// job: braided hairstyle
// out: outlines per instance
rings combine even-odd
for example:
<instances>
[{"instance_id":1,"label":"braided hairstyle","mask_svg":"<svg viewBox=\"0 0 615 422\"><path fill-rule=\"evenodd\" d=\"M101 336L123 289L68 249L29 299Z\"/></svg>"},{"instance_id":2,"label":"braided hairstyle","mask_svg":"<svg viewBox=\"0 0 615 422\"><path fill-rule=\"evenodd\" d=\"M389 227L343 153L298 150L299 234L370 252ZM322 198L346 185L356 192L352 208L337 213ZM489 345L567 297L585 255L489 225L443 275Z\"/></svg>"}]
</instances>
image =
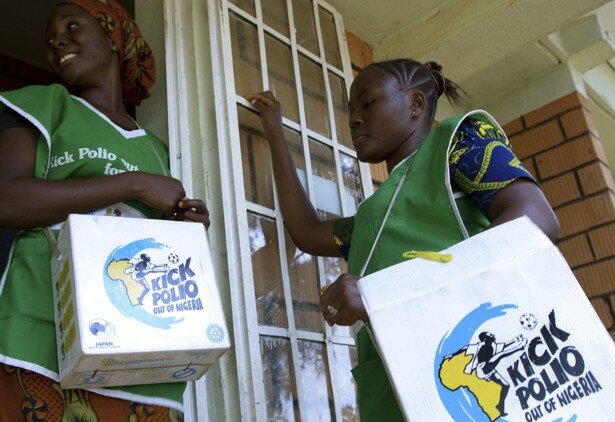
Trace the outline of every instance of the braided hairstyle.
<instances>
[{"instance_id":1,"label":"braided hairstyle","mask_svg":"<svg viewBox=\"0 0 615 422\"><path fill-rule=\"evenodd\" d=\"M432 121L435 115L437 100L443 93L452 104L459 104L461 97L461 93L465 94L462 88L442 75L442 66L432 61L423 64L417 61L410 59L395 59L393 60L376 62L369 65L364 70L374 67L380 68L386 71L396 78L402 88L408 88L417 89L425 95L427 105L427 109L430 114L430 121Z\"/></svg>"}]
</instances>

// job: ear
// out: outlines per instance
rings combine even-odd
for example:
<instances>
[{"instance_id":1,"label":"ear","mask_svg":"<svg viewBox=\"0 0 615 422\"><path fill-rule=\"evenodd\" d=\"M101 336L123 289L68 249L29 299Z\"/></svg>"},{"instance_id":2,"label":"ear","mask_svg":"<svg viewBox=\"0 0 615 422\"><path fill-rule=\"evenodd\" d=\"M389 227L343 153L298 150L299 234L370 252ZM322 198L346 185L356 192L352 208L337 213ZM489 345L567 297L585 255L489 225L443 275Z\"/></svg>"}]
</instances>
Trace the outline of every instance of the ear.
<instances>
[{"instance_id":1,"label":"ear","mask_svg":"<svg viewBox=\"0 0 615 422\"><path fill-rule=\"evenodd\" d=\"M424 94L417 90L410 93L410 101L411 107L410 111L411 117L415 118L420 116L424 112L426 105L426 98Z\"/></svg>"}]
</instances>

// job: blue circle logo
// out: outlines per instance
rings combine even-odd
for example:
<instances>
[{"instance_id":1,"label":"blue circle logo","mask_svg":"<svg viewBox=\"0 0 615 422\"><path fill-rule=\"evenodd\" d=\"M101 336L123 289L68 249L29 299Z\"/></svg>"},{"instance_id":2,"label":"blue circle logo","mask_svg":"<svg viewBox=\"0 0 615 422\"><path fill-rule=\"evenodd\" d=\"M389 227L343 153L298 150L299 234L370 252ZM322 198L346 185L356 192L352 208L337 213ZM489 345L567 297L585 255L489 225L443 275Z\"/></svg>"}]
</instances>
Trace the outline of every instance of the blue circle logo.
<instances>
[{"instance_id":1,"label":"blue circle logo","mask_svg":"<svg viewBox=\"0 0 615 422\"><path fill-rule=\"evenodd\" d=\"M179 370L173 373L173 378L178 379L183 379L188 378L192 376L196 373L196 370L192 368L184 368L186 369Z\"/></svg>"},{"instance_id":2,"label":"blue circle logo","mask_svg":"<svg viewBox=\"0 0 615 422\"><path fill-rule=\"evenodd\" d=\"M490 303L484 303L470 312L448 333L440 341L434 361L433 372L439 397L446 410L455 421L467 421L488 422L492 421L505 422L507 398L510 391L510 384L506 377L506 370L499 364L504 357L512 356L519 358L526 350L529 341L522 332L511 338L503 338L497 333L492 333L480 328L486 322L503 316L513 309L517 309L517 305L509 304L494 306ZM518 322L524 330L534 329L538 322L533 314L525 313ZM575 421L577 415L573 415L567 422ZM564 422L562 417L553 422Z\"/></svg>"},{"instance_id":3,"label":"blue circle logo","mask_svg":"<svg viewBox=\"0 0 615 422\"><path fill-rule=\"evenodd\" d=\"M211 324L207 327L206 332L207 338L211 341L215 343L219 343L223 341L225 336L223 328L220 325L216 324Z\"/></svg>"},{"instance_id":4,"label":"blue circle logo","mask_svg":"<svg viewBox=\"0 0 615 422\"><path fill-rule=\"evenodd\" d=\"M108 256L103 269L103 279L105 290L111 302L121 313L130 318L156 328L167 329L183 320L183 318L159 315L152 299L152 290L156 290L155 286L159 285L162 278L169 272L176 271L169 267L170 256L167 245L158 242L150 238L135 241L117 248ZM173 260L178 256L172 253Z\"/></svg>"},{"instance_id":5,"label":"blue circle logo","mask_svg":"<svg viewBox=\"0 0 615 422\"><path fill-rule=\"evenodd\" d=\"M109 339L115 336L115 330L112 324L101 318L98 318L91 321L89 325L89 329L92 334L96 336L105 339Z\"/></svg>"}]
</instances>

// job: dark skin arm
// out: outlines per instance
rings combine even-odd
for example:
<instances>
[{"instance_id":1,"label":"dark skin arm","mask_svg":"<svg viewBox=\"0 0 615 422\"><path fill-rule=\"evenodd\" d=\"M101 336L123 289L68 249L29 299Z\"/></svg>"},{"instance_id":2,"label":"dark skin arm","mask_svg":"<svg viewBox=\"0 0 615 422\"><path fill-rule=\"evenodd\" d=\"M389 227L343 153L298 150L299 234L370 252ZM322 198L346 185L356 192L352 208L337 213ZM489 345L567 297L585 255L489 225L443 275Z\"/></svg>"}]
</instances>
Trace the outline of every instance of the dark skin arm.
<instances>
[{"instance_id":1,"label":"dark skin arm","mask_svg":"<svg viewBox=\"0 0 615 422\"><path fill-rule=\"evenodd\" d=\"M554 242L559 238L559 223L553 210L538 185L527 179L517 179L497 193L490 206L487 216L491 223L489 228L491 228L523 216L527 216Z\"/></svg>"},{"instance_id":2,"label":"dark skin arm","mask_svg":"<svg viewBox=\"0 0 615 422\"><path fill-rule=\"evenodd\" d=\"M296 245L305 252L322 256L341 256L333 237L333 220L321 221L317 213L303 189L297 176L295 166L283 136L281 105L269 91L262 93L248 95L244 97L253 104L261 114L261 119L266 136L270 146L274 173L279 200L286 227ZM323 288L324 293L321 297L322 312L329 324L350 325L359 320L368 320L356 283L359 277L348 274L342 274L334 283ZM329 312L331 306L340 311L335 317Z\"/></svg>"},{"instance_id":3,"label":"dark skin arm","mask_svg":"<svg viewBox=\"0 0 615 422\"><path fill-rule=\"evenodd\" d=\"M112 204L134 199L142 202L167 214L177 213L180 218L209 225L207 210L202 201L187 199L181 182L173 178L141 172L129 172L107 177L88 179L60 180L36 179L34 173L36 146L39 134L33 128L17 127L0 132L0 211L0 226L8 228L21 229L41 227L64 221L70 213L86 213L100 209Z\"/></svg>"},{"instance_id":4,"label":"dark skin arm","mask_svg":"<svg viewBox=\"0 0 615 422\"><path fill-rule=\"evenodd\" d=\"M304 251L315 255L328 256L341 256L333 239L332 221L321 221L303 189L296 174L295 167L283 137L280 103L269 92L247 95L246 97L261 114L261 119L271 150L275 178L282 210L286 225L296 245ZM526 215L553 241L557 239L559 232L559 225L552 209L538 186L529 180L519 179L503 189L494 197L487 216L491 223L490 228ZM328 324L351 325L360 320L367 321L368 317L358 290L357 282L359 277L349 274L343 274L333 283L325 287L321 298L322 312ZM333 307L339 312L330 312Z\"/></svg>"},{"instance_id":5,"label":"dark skin arm","mask_svg":"<svg viewBox=\"0 0 615 422\"><path fill-rule=\"evenodd\" d=\"M311 203L302 186L297 175L296 168L284 139L282 123L282 109L280 104L269 91L260 93L245 96L261 114L261 119L267 140L270 147L276 186L280 205L285 224L294 243L303 251L313 255L337 257L341 256L333 236L333 220L322 220Z\"/></svg>"},{"instance_id":6,"label":"dark skin arm","mask_svg":"<svg viewBox=\"0 0 615 422\"><path fill-rule=\"evenodd\" d=\"M559 223L552 209L541 190L536 184L527 179L518 179L507 186L497 193L490 206L487 216L491 223L488 229L523 216L528 216L552 241L556 241L559 235ZM368 317L358 290L357 282L359 277L348 274L343 274L330 286L326 288L321 298L321 303L324 317L329 325L351 325L360 320L367 321ZM339 311L334 316L330 311L330 305Z\"/></svg>"}]
</instances>

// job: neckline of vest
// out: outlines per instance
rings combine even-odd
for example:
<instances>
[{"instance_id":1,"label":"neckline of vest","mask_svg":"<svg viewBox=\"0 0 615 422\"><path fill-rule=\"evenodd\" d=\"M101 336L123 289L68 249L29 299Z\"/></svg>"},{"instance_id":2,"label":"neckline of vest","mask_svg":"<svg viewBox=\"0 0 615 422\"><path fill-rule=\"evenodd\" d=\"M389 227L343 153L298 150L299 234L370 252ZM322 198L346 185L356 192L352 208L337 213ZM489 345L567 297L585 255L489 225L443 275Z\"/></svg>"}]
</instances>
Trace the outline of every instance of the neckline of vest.
<instances>
[{"instance_id":1,"label":"neckline of vest","mask_svg":"<svg viewBox=\"0 0 615 422\"><path fill-rule=\"evenodd\" d=\"M72 98L78 101L82 104L87 108L96 114L110 125L119 133L126 139L130 139L146 135L146 131L140 127L136 129L130 130L125 129L118 125L114 122L107 116L103 113L97 109L90 103L86 100L78 96L71 94Z\"/></svg>"}]
</instances>

